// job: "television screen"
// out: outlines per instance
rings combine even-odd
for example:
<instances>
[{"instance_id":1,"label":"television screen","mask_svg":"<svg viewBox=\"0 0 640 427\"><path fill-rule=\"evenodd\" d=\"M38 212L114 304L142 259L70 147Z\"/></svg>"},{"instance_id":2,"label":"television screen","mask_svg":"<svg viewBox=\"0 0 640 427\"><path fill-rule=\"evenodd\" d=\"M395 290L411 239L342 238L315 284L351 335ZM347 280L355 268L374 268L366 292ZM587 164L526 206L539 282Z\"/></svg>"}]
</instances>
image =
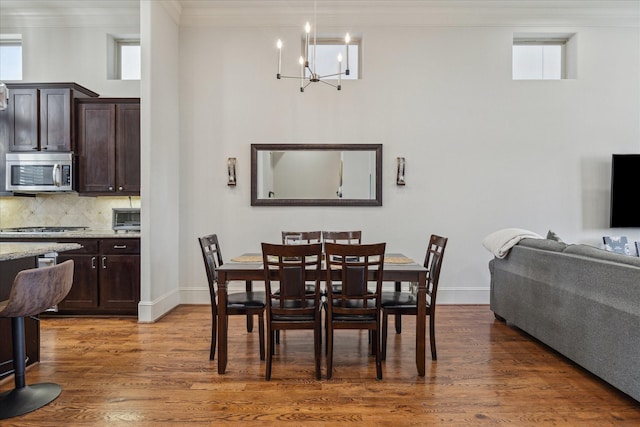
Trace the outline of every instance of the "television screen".
<instances>
[{"instance_id":1,"label":"television screen","mask_svg":"<svg viewBox=\"0 0 640 427\"><path fill-rule=\"evenodd\" d=\"M612 154L611 192L610 217L610 227L640 227L640 210L636 207L637 203L640 198L640 190L638 185L640 181L640 154Z\"/></svg>"}]
</instances>

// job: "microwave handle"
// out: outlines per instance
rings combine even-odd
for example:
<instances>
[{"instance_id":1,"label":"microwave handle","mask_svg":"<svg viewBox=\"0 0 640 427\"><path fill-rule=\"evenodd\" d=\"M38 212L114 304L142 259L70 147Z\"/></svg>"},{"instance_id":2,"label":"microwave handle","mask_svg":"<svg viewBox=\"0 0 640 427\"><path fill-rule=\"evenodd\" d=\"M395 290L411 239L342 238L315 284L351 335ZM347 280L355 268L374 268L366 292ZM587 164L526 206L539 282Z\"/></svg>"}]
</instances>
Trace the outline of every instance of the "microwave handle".
<instances>
[{"instance_id":1,"label":"microwave handle","mask_svg":"<svg viewBox=\"0 0 640 427\"><path fill-rule=\"evenodd\" d=\"M55 186L60 187L61 185L61 165L59 164L54 164L53 167L52 171L53 177L53 182Z\"/></svg>"}]
</instances>

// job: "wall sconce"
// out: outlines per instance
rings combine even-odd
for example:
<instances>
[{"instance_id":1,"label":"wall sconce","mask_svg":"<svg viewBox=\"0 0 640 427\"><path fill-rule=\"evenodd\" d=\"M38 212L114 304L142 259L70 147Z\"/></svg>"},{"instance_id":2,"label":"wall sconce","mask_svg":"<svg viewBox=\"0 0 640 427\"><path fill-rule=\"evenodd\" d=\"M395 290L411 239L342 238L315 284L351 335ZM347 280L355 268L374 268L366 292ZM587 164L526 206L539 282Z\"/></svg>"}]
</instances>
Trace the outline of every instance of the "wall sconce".
<instances>
[{"instance_id":1,"label":"wall sconce","mask_svg":"<svg viewBox=\"0 0 640 427\"><path fill-rule=\"evenodd\" d=\"M236 159L235 157L231 157L227 159L228 173L228 186L235 186L237 182L236 179Z\"/></svg>"},{"instance_id":2,"label":"wall sconce","mask_svg":"<svg viewBox=\"0 0 640 427\"><path fill-rule=\"evenodd\" d=\"M403 157L398 157L397 160L397 185L402 186L400 185L405 185L405 158Z\"/></svg>"}]
</instances>

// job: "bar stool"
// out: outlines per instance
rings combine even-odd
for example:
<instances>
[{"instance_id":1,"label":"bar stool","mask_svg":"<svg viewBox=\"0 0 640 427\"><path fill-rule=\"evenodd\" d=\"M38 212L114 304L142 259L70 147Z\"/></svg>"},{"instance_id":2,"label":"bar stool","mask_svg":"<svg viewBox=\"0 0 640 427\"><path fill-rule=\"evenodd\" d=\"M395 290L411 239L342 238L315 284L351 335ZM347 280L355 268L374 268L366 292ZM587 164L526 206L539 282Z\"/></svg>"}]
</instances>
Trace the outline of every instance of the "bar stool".
<instances>
[{"instance_id":1,"label":"bar stool","mask_svg":"<svg viewBox=\"0 0 640 427\"><path fill-rule=\"evenodd\" d=\"M25 385L25 350L24 317L37 315L60 302L65 298L72 286L74 266L72 259L51 267L29 269L19 272L15 277L8 300L0 301L0 317L11 318L15 388L0 395L0 420L22 415L40 408L57 398L61 392L61 388L58 384L50 383L42 383L30 385Z\"/></svg>"}]
</instances>

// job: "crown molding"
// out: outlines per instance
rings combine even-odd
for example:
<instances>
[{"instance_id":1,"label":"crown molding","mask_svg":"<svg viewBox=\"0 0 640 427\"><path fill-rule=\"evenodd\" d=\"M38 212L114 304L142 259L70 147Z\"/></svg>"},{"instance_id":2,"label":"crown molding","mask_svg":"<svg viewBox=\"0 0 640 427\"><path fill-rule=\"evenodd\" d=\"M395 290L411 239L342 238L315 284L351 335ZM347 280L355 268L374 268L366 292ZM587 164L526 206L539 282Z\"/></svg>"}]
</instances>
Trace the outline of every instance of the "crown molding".
<instances>
[{"instance_id":1,"label":"crown molding","mask_svg":"<svg viewBox=\"0 0 640 427\"><path fill-rule=\"evenodd\" d=\"M569 26L640 27L640 0L318 0L315 9L315 14L318 22L323 22L323 26L343 26L347 25L395 27L482 26L517 26L534 27ZM4 27L90 27L101 25L128 27L139 26L140 12L140 1L157 1L153 0L1 0L0 5L0 23ZM315 18L313 1L275 0L161 0L163 6L174 20L182 27L202 26L229 27L233 26L270 27L276 26L295 27L301 21Z\"/></svg>"}]
</instances>

